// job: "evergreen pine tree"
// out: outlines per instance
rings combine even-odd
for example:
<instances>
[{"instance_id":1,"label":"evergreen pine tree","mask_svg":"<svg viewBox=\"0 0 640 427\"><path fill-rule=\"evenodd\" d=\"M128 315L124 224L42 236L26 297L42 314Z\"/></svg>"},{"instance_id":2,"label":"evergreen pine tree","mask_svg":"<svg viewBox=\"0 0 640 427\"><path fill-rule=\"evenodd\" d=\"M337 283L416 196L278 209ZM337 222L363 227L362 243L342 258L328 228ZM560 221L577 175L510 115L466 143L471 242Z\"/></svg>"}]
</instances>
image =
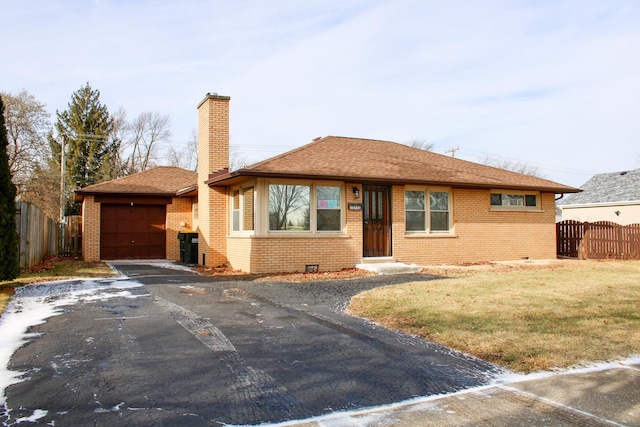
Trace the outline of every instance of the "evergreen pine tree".
<instances>
[{"instance_id":1,"label":"evergreen pine tree","mask_svg":"<svg viewBox=\"0 0 640 427\"><path fill-rule=\"evenodd\" d=\"M19 262L18 236L16 226L16 188L12 181L12 177L10 172L7 151L8 142L4 116L4 106L0 95L0 280L11 280L17 277L20 271Z\"/></svg>"},{"instance_id":2,"label":"evergreen pine tree","mask_svg":"<svg viewBox=\"0 0 640 427\"><path fill-rule=\"evenodd\" d=\"M73 94L67 110L57 113L57 121L55 125L58 141L54 142L58 147L53 148L54 155L59 154L61 141L65 149L65 185L69 193L66 208L66 214L77 214L80 207L73 203L70 196L72 190L101 182L112 177L111 171L113 164L114 147L110 137L115 123L109 113L107 107L99 102L100 92L91 88L88 83Z\"/></svg>"}]
</instances>

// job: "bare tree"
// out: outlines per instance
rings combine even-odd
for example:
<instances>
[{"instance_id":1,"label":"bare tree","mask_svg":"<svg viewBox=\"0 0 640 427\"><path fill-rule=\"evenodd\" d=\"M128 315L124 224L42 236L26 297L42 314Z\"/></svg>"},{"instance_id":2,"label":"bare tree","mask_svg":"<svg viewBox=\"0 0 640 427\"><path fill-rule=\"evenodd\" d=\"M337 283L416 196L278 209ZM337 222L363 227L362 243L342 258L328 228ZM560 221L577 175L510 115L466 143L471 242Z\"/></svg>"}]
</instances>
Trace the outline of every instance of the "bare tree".
<instances>
[{"instance_id":1,"label":"bare tree","mask_svg":"<svg viewBox=\"0 0 640 427\"><path fill-rule=\"evenodd\" d=\"M21 200L37 206L50 218L59 218L60 214L60 170L58 164L50 164L42 166L38 165L29 178L25 186L21 196Z\"/></svg>"},{"instance_id":2,"label":"bare tree","mask_svg":"<svg viewBox=\"0 0 640 427\"><path fill-rule=\"evenodd\" d=\"M426 139L422 139L414 138L406 143L408 146L426 151L432 151L435 145L435 143L431 143L426 141Z\"/></svg>"},{"instance_id":3,"label":"bare tree","mask_svg":"<svg viewBox=\"0 0 640 427\"><path fill-rule=\"evenodd\" d=\"M192 130L191 138L187 141L187 145L181 149L176 148L173 144L170 146L167 157L168 165L178 167L185 169L195 171L197 170L198 158L197 154L198 148L197 136L195 130Z\"/></svg>"},{"instance_id":4,"label":"bare tree","mask_svg":"<svg viewBox=\"0 0 640 427\"><path fill-rule=\"evenodd\" d=\"M229 152L230 160L229 158L230 164L230 171L238 170L246 166L247 160L247 156L239 151L236 147L230 145L230 154Z\"/></svg>"},{"instance_id":5,"label":"bare tree","mask_svg":"<svg viewBox=\"0 0 640 427\"><path fill-rule=\"evenodd\" d=\"M481 159L480 163L485 165L507 170L540 178L544 178L545 177L541 170L537 166L529 164L525 162L514 160L502 159L493 158L489 156L485 156L485 157Z\"/></svg>"},{"instance_id":6,"label":"bare tree","mask_svg":"<svg viewBox=\"0 0 640 427\"><path fill-rule=\"evenodd\" d=\"M127 114L123 107L120 108L110 115L113 121L113 128L110 135L113 152L111 155L113 161L111 174L111 178L117 178L126 175L125 171L127 160L127 155L125 151L127 144L129 125L127 121Z\"/></svg>"},{"instance_id":7,"label":"bare tree","mask_svg":"<svg viewBox=\"0 0 640 427\"><path fill-rule=\"evenodd\" d=\"M162 115L156 112L143 112L132 122L126 128L127 138L122 142L121 152L127 153L126 156L122 156L124 174L128 175L146 170L154 165L157 160L159 145L169 139L171 135L170 126L170 119L168 115Z\"/></svg>"},{"instance_id":8,"label":"bare tree","mask_svg":"<svg viewBox=\"0 0 640 427\"><path fill-rule=\"evenodd\" d=\"M7 153L9 160L9 166L17 192L17 197L21 196L31 175L36 168L43 165L50 154L50 150L46 137L51 127L48 114L45 109L45 105L36 100L34 96L24 90L15 95L2 92L2 97L5 109L4 114L8 140Z\"/></svg>"},{"instance_id":9,"label":"bare tree","mask_svg":"<svg viewBox=\"0 0 640 427\"><path fill-rule=\"evenodd\" d=\"M194 129L186 146L180 149L175 147L175 145L171 145L166 158L168 165L178 167L189 170L197 171L198 159L197 155L198 147L197 135ZM230 171L238 170L246 165L247 161L247 156L239 151L236 147L231 146L229 150L229 167Z\"/></svg>"}]
</instances>

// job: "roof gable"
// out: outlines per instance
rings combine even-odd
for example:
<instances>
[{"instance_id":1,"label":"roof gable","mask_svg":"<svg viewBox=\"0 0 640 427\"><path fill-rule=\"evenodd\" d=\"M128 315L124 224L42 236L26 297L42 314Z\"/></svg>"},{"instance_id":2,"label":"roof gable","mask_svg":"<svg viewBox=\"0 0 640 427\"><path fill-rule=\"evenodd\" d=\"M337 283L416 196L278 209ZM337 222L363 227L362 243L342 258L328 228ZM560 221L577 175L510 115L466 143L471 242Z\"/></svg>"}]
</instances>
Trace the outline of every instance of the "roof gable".
<instances>
[{"instance_id":1,"label":"roof gable","mask_svg":"<svg viewBox=\"0 0 640 427\"><path fill-rule=\"evenodd\" d=\"M640 201L640 168L635 170L619 172L598 174L589 179L581 188L583 192L569 196L563 201L562 205L576 205L602 203L631 202L635 202Z\"/></svg>"},{"instance_id":2,"label":"roof gable","mask_svg":"<svg viewBox=\"0 0 640 427\"><path fill-rule=\"evenodd\" d=\"M558 192L577 192L577 189L547 180L506 170L478 164L388 141L329 136L315 140L309 144L231 173L212 178L208 183L221 185L236 176L264 176L324 178L366 181L421 183L489 188L513 188L542 190Z\"/></svg>"},{"instance_id":3,"label":"roof gable","mask_svg":"<svg viewBox=\"0 0 640 427\"><path fill-rule=\"evenodd\" d=\"M124 177L88 186L75 192L80 195L128 194L145 195L176 195L182 190L196 185L197 181L197 173L176 167L171 167L163 166L150 169Z\"/></svg>"}]
</instances>

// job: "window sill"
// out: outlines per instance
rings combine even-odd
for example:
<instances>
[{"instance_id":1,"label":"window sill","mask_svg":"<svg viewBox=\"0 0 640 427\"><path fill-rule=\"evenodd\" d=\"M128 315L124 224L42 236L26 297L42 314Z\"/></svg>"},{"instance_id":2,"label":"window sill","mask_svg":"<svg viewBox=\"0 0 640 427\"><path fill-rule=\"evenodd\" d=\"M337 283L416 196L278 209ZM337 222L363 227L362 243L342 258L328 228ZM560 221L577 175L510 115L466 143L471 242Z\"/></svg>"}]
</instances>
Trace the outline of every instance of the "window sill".
<instances>
[{"instance_id":1,"label":"window sill","mask_svg":"<svg viewBox=\"0 0 640 427\"><path fill-rule=\"evenodd\" d=\"M255 235L251 236L252 238L279 239L290 239L288 238L296 239L301 238L306 239L341 238L346 239L352 237L348 235L341 232L318 232L314 233L308 232L272 232L268 234L260 236Z\"/></svg>"},{"instance_id":2,"label":"window sill","mask_svg":"<svg viewBox=\"0 0 640 427\"><path fill-rule=\"evenodd\" d=\"M493 212L517 212L538 213L544 213L544 210L538 209L516 208L494 207L490 207L490 211Z\"/></svg>"},{"instance_id":3,"label":"window sill","mask_svg":"<svg viewBox=\"0 0 640 427\"><path fill-rule=\"evenodd\" d=\"M247 232L243 233L239 232L235 232L227 235L227 238L250 238L254 237L254 233L252 232Z\"/></svg>"}]
</instances>

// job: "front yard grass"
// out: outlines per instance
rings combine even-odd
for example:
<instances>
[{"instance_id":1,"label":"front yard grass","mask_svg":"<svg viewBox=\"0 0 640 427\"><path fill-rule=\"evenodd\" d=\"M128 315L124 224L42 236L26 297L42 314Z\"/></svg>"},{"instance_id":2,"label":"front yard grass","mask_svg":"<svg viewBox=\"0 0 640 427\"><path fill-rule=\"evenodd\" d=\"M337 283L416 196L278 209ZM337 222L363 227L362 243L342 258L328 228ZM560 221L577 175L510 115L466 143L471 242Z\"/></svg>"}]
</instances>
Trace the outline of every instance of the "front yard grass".
<instances>
[{"instance_id":1,"label":"front yard grass","mask_svg":"<svg viewBox=\"0 0 640 427\"><path fill-rule=\"evenodd\" d=\"M374 289L358 295L352 299L349 312L395 329L411 333L520 372L527 372L569 367L589 362L608 361L640 354L640 261L571 261L553 262L546 266L515 267L489 266L433 270L428 272L450 276L441 280L423 281Z\"/></svg>"},{"instance_id":2,"label":"front yard grass","mask_svg":"<svg viewBox=\"0 0 640 427\"><path fill-rule=\"evenodd\" d=\"M98 262L85 262L81 260L71 258L52 257L44 259L44 261L28 270L22 271L19 277L12 281L0 281L0 314L3 313L16 287L22 286L27 284L61 280L79 278L106 277L113 275L114 271L104 263Z\"/></svg>"}]
</instances>

